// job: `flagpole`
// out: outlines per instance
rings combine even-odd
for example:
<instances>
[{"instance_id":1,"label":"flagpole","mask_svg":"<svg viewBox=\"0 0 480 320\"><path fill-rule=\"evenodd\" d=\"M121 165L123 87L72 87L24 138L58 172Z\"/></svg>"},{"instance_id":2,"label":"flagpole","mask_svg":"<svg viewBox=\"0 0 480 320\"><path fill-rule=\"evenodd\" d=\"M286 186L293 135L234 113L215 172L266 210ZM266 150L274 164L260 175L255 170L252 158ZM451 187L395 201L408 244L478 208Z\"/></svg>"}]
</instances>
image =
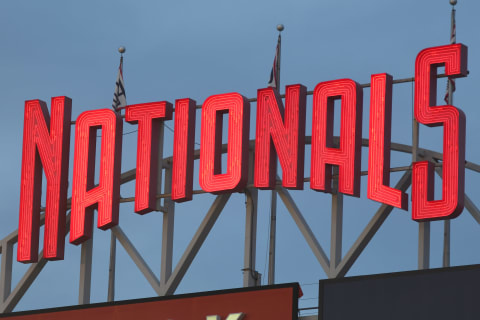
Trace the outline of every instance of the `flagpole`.
<instances>
[{"instance_id":1,"label":"flagpole","mask_svg":"<svg viewBox=\"0 0 480 320\"><path fill-rule=\"evenodd\" d=\"M278 40L279 49L278 58L278 68L277 73L278 77L277 81L277 88L280 93L280 77L281 59L281 33L284 29L284 25L283 24L279 24L278 26L277 24L277 30L279 31Z\"/></svg>"},{"instance_id":2,"label":"flagpole","mask_svg":"<svg viewBox=\"0 0 480 320\"><path fill-rule=\"evenodd\" d=\"M450 251L451 235L450 220L448 219L444 221L444 234L443 263L443 267L450 267ZM451 0L449 1L452 6L451 17L450 40L450 44L456 43L456 36L455 15L456 11L454 6L457 4L457 0ZM448 105L453 105L453 84L451 79L447 77L447 87L448 101Z\"/></svg>"},{"instance_id":3,"label":"flagpole","mask_svg":"<svg viewBox=\"0 0 480 320\"><path fill-rule=\"evenodd\" d=\"M109 273L108 284L107 301L110 302L114 301L115 291L115 277L116 255L116 236L111 229L110 253L109 262ZM127 49L123 46L118 47L118 51L120 54L120 69L123 73L123 55ZM115 110L115 112L121 113L121 109Z\"/></svg>"},{"instance_id":4,"label":"flagpole","mask_svg":"<svg viewBox=\"0 0 480 320\"><path fill-rule=\"evenodd\" d=\"M122 70L122 78L123 76L123 54L125 53L126 49L124 46L120 46L118 49L118 53L119 52L121 56L120 57L120 70Z\"/></svg>"},{"instance_id":5,"label":"flagpole","mask_svg":"<svg viewBox=\"0 0 480 320\"><path fill-rule=\"evenodd\" d=\"M121 55L120 59L120 63L123 69L123 53L125 53L126 49L126 48L122 46L118 48L118 51Z\"/></svg>"},{"instance_id":6,"label":"flagpole","mask_svg":"<svg viewBox=\"0 0 480 320\"><path fill-rule=\"evenodd\" d=\"M126 107L126 98L124 85L123 80L123 54L125 53L126 49L126 48L122 46L118 48L118 52L121 54L119 68L116 83L114 94L114 98L113 100L112 107L116 113L120 113L122 108Z\"/></svg>"},{"instance_id":7,"label":"flagpole","mask_svg":"<svg viewBox=\"0 0 480 320\"><path fill-rule=\"evenodd\" d=\"M271 209L270 216L269 249L269 255L268 284L271 285L275 283L275 257L276 235L276 220L277 198L277 193L275 189L271 192ZM280 74L281 52L281 33L284 29L284 25L282 24L277 25L277 30L279 31L278 40L278 49L277 66L278 66L276 71L277 79L275 79L276 88L280 93Z\"/></svg>"}]
</instances>

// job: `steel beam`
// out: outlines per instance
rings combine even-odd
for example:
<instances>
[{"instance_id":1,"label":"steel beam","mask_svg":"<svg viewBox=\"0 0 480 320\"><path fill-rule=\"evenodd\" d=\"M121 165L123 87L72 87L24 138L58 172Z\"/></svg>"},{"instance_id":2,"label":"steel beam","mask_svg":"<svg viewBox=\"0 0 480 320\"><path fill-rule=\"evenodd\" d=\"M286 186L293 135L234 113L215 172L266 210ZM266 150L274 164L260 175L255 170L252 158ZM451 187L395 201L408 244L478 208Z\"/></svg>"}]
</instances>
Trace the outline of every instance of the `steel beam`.
<instances>
[{"instance_id":1,"label":"steel beam","mask_svg":"<svg viewBox=\"0 0 480 320\"><path fill-rule=\"evenodd\" d=\"M115 235L119 242L144 276L156 293L160 296L160 285L159 281L148 265L132 243L123 231L119 226L116 226L111 229Z\"/></svg>"},{"instance_id":2,"label":"steel beam","mask_svg":"<svg viewBox=\"0 0 480 320\"><path fill-rule=\"evenodd\" d=\"M419 227L418 240L418 269L429 269L430 245L430 222L419 222L418 227ZM411 149L412 157L412 163L415 163L419 157L423 156L425 154L418 152L419 138L419 125L414 116L412 114L412 145Z\"/></svg>"},{"instance_id":3,"label":"steel beam","mask_svg":"<svg viewBox=\"0 0 480 320\"><path fill-rule=\"evenodd\" d=\"M327 275L330 276L330 265L329 260L321 246L300 211L296 205L293 199L287 190L280 186L277 186L276 190L293 219L307 242L318 261Z\"/></svg>"},{"instance_id":4,"label":"steel beam","mask_svg":"<svg viewBox=\"0 0 480 320\"><path fill-rule=\"evenodd\" d=\"M430 222L419 222L418 245L418 270L424 269L428 269L430 266Z\"/></svg>"},{"instance_id":5,"label":"steel beam","mask_svg":"<svg viewBox=\"0 0 480 320\"><path fill-rule=\"evenodd\" d=\"M112 230L111 232L110 249L109 270L109 277L108 286L107 301L110 302L114 301L115 291L115 278L116 256L116 239L115 235Z\"/></svg>"},{"instance_id":6,"label":"steel beam","mask_svg":"<svg viewBox=\"0 0 480 320\"><path fill-rule=\"evenodd\" d=\"M164 201L165 212L163 212L162 237L161 261L160 280L161 292L166 284L171 274L172 270L173 245L174 231L174 214L175 204L170 198L166 198ZM171 188L172 168L167 168L165 175L165 193L171 193Z\"/></svg>"},{"instance_id":7,"label":"steel beam","mask_svg":"<svg viewBox=\"0 0 480 320\"><path fill-rule=\"evenodd\" d=\"M271 204L270 221L269 244L269 250L268 273L268 284L272 286L275 282L275 267L276 245L276 224L277 202L277 194L276 190L272 190L271 197Z\"/></svg>"},{"instance_id":8,"label":"steel beam","mask_svg":"<svg viewBox=\"0 0 480 320\"><path fill-rule=\"evenodd\" d=\"M93 231L91 238L87 240L81 244L81 252L80 269L79 292L79 296L78 301L79 305L86 304L90 304L91 282L92 259L93 247ZM94 220L92 218L92 223Z\"/></svg>"},{"instance_id":9,"label":"steel beam","mask_svg":"<svg viewBox=\"0 0 480 320\"><path fill-rule=\"evenodd\" d=\"M48 261L43 257L43 249L39 254L40 260L36 263L31 264L29 268L25 273L21 280L17 284L15 288L9 295L4 297L5 299L2 303L0 309L0 313L12 312L15 307L20 300L29 288L36 278ZM13 232L10 236L13 235L12 237L7 237L2 241L6 241L12 244L16 243L18 238L18 233ZM70 220L70 211L66 216L66 236L69 232ZM6 249L2 248L2 255Z\"/></svg>"},{"instance_id":10,"label":"steel beam","mask_svg":"<svg viewBox=\"0 0 480 320\"><path fill-rule=\"evenodd\" d=\"M444 221L443 246L442 266L445 267L449 267L450 265L450 259L451 237L451 221L452 220L448 219ZM443 171L440 167L436 167L435 169L436 173L441 177L439 178L443 178ZM428 160L438 163L438 161L430 157Z\"/></svg>"},{"instance_id":11,"label":"steel beam","mask_svg":"<svg viewBox=\"0 0 480 320\"><path fill-rule=\"evenodd\" d=\"M6 298L5 302L1 306L1 313L7 313L12 312L15 307L20 300L32 284L36 278L48 261L43 257L43 250L39 253L39 257L41 257L37 263L32 263L29 268L24 275L10 295Z\"/></svg>"},{"instance_id":12,"label":"steel beam","mask_svg":"<svg viewBox=\"0 0 480 320\"><path fill-rule=\"evenodd\" d=\"M412 146L395 142L391 142L391 151L395 151L405 153L412 154ZM443 160L443 154L432 150L418 147L417 150L417 154L420 156L427 154L430 154L434 158L438 160ZM122 174L121 183L124 183L135 179L135 168ZM469 161L465 161L465 168L480 173L480 165ZM369 147L369 139L365 138L362 138L362 147ZM200 156L200 150L196 149L194 152L194 159L198 160ZM255 140L250 140L249 145L250 149L255 149ZM311 144L311 136L305 136L305 144ZM226 144L222 144L222 153L226 153L228 145ZM339 142L339 137L334 135L333 140L334 144ZM164 163L172 161L172 156L164 159Z\"/></svg>"},{"instance_id":13,"label":"steel beam","mask_svg":"<svg viewBox=\"0 0 480 320\"><path fill-rule=\"evenodd\" d=\"M4 243L6 241L13 243L13 244L18 242L18 229L12 232L1 240L0 239L0 243ZM40 216L39 226L43 226L45 222L45 213L41 213ZM69 198L68 202L70 200Z\"/></svg>"},{"instance_id":14,"label":"steel beam","mask_svg":"<svg viewBox=\"0 0 480 320\"><path fill-rule=\"evenodd\" d=\"M212 228L231 195L230 193L226 194L218 195L200 225L174 270L162 291L159 295L169 295L173 294L187 271L207 236Z\"/></svg>"},{"instance_id":15,"label":"steel beam","mask_svg":"<svg viewBox=\"0 0 480 320\"><path fill-rule=\"evenodd\" d=\"M444 247L443 254L443 267L449 267L450 265L450 249L451 227L451 221L449 220L445 220L444 223L444 238L443 249Z\"/></svg>"},{"instance_id":16,"label":"steel beam","mask_svg":"<svg viewBox=\"0 0 480 320\"><path fill-rule=\"evenodd\" d=\"M450 267L450 246L451 230L450 226L451 222L450 219L444 220L444 234L443 267ZM448 98L448 105L453 105L453 88L452 83L449 78L447 78ZM455 34L455 17L454 19L455 10L452 11L451 28L451 35Z\"/></svg>"},{"instance_id":17,"label":"steel beam","mask_svg":"<svg viewBox=\"0 0 480 320\"><path fill-rule=\"evenodd\" d=\"M368 224L347 253L345 255L336 269L334 277L337 278L345 276L348 271L365 248L391 212L394 207L384 204L382 204ZM395 188L405 192L411 184L411 171L406 171L397 183Z\"/></svg>"},{"instance_id":18,"label":"steel beam","mask_svg":"<svg viewBox=\"0 0 480 320\"><path fill-rule=\"evenodd\" d=\"M244 254L244 268L242 269L243 273L243 287L251 287L256 285L260 285L259 280L259 273L255 270L256 250L257 217L258 190L253 188L249 188L245 190L246 202L246 216L245 231Z\"/></svg>"},{"instance_id":19,"label":"steel beam","mask_svg":"<svg viewBox=\"0 0 480 320\"><path fill-rule=\"evenodd\" d=\"M157 170L158 170L157 175L157 194L161 194L162 192L162 187L163 179L162 181L163 167L163 155L164 133L164 122L162 121L160 125L160 127L158 137L158 149ZM159 197L157 200L156 206L157 206L156 210L158 211L162 211L161 200Z\"/></svg>"},{"instance_id":20,"label":"steel beam","mask_svg":"<svg viewBox=\"0 0 480 320\"><path fill-rule=\"evenodd\" d=\"M337 267L341 260L342 256L342 241L343 219L343 194L338 192L338 175L339 171L338 166L334 166L333 171L334 177L332 183L332 192L331 221L331 230L330 253L330 275L334 275Z\"/></svg>"},{"instance_id":21,"label":"steel beam","mask_svg":"<svg viewBox=\"0 0 480 320\"><path fill-rule=\"evenodd\" d=\"M475 220L476 220L479 225L480 223L480 211L469 197L465 194L464 204L467 209Z\"/></svg>"},{"instance_id":22,"label":"steel beam","mask_svg":"<svg viewBox=\"0 0 480 320\"><path fill-rule=\"evenodd\" d=\"M1 263L0 284L0 303L4 303L7 298L11 292L12 271L13 255L13 243L8 241L4 241L1 245L2 253Z\"/></svg>"}]
</instances>

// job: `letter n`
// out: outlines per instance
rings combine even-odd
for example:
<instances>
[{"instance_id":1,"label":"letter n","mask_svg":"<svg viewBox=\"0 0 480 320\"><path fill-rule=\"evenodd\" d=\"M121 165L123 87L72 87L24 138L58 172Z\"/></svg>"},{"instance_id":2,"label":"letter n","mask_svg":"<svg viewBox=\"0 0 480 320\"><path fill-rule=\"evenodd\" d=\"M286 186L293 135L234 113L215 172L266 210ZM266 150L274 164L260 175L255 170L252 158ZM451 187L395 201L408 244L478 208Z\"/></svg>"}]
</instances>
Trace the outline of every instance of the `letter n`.
<instances>
[{"instance_id":1,"label":"letter n","mask_svg":"<svg viewBox=\"0 0 480 320\"><path fill-rule=\"evenodd\" d=\"M38 256L40 219L40 208L42 181L42 167L47 180L47 189L45 215L44 246L43 257L50 260L61 260L64 256L64 251L66 228L65 220L68 183L68 172L70 139L71 99L67 97L54 97L51 101L51 120L45 102L38 100L25 101L24 129L23 142L19 222L18 237L17 260L24 263L38 262Z\"/></svg>"},{"instance_id":2,"label":"letter n","mask_svg":"<svg viewBox=\"0 0 480 320\"><path fill-rule=\"evenodd\" d=\"M255 170L254 183L256 188L275 189L277 154L282 168L283 187L303 190L304 166L306 88L301 85L286 86L285 111L280 97L276 89L268 88L258 90L257 98L257 115L255 155Z\"/></svg>"}]
</instances>

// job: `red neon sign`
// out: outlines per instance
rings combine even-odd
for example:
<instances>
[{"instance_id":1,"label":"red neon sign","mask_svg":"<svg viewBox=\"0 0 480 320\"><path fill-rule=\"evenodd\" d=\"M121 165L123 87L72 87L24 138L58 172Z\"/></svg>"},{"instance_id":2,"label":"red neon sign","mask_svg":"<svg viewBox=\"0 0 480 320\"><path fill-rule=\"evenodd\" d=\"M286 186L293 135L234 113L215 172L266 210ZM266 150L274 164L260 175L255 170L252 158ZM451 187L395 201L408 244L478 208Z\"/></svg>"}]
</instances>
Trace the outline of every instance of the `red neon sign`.
<instances>
[{"instance_id":1,"label":"red neon sign","mask_svg":"<svg viewBox=\"0 0 480 320\"><path fill-rule=\"evenodd\" d=\"M390 177L390 152L391 130L392 94L393 78L388 74L378 74L371 77L370 108L369 154L368 172L369 170L367 192L368 198L377 201L406 210L408 209L408 195L396 189L389 187Z\"/></svg>"},{"instance_id":2,"label":"red neon sign","mask_svg":"<svg viewBox=\"0 0 480 320\"><path fill-rule=\"evenodd\" d=\"M180 99L176 101L175 110L175 123L174 140L173 153L172 176L172 201L181 202L192 200L193 180L193 163L195 124L196 114L195 110L196 106L196 100L188 99Z\"/></svg>"},{"instance_id":3,"label":"red neon sign","mask_svg":"<svg viewBox=\"0 0 480 320\"><path fill-rule=\"evenodd\" d=\"M332 165L339 165L339 181L338 188L339 192L359 197L360 193L361 142L362 123L363 91L359 84L349 79L343 79L319 83L315 88L313 95L313 115L311 163L311 189L320 191L331 192ZM333 132L334 100L341 99L341 123L339 148L334 147Z\"/></svg>"},{"instance_id":4,"label":"red neon sign","mask_svg":"<svg viewBox=\"0 0 480 320\"><path fill-rule=\"evenodd\" d=\"M306 99L306 87L299 85L286 86L285 109L276 88L258 89L255 155L255 170L254 183L255 187L263 189L271 189L275 187L276 176L277 154L283 171L283 186L292 189L303 189L304 165L305 131Z\"/></svg>"},{"instance_id":5,"label":"red neon sign","mask_svg":"<svg viewBox=\"0 0 480 320\"><path fill-rule=\"evenodd\" d=\"M459 109L451 105L436 106L436 79L437 67L444 65L446 75L453 77L463 77L467 75L467 47L461 44L450 45L425 49L418 54L415 66L415 100L414 113L417 121L431 127L443 125L444 129L443 146L443 167L442 200L433 200L434 188L434 168L432 163L427 161L414 162L413 166L412 187L412 219L417 220L433 220L445 218L454 218L462 212L464 204L465 147L465 125L466 121L464 113Z\"/></svg>"},{"instance_id":6,"label":"red neon sign","mask_svg":"<svg viewBox=\"0 0 480 320\"><path fill-rule=\"evenodd\" d=\"M98 215L97 224L98 228L105 230L118 224L120 191L122 132L123 123L120 115L108 109L103 109L92 111L86 111L79 115L76 122L74 163L71 210L70 237L70 243L79 244L90 238L92 234L93 210L97 209ZM98 129L101 129L101 147L99 184L95 187L94 183L96 142Z\"/></svg>"},{"instance_id":7,"label":"red neon sign","mask_svg":"<svg viewBox=\"0 0 480 320\"><path fill-rule=\"evenodd\" d=\"M131 105L126 108L125 115L126 121L132 124L138 124L137 160L136 171L135 212L142 214L155 210L156 205L157 183L157 179L158 167L158 139L160 131L160 125L162 120L168 120L172 119L173 106L167 102L154 102L141 104Z\"/></svg>"},{"instance_id":8,"label":"red neon sign","mask_svg":"<svg viewBox=\"0 0 480 320\"><path fill-rule=\"evenodd\" d=\"M199 182L202 189L213 194L240 191L246 187L249 170L254 170L254 187L269 189L275 188L277 155L282 169L282 183L285 188L303 189L304 168L306 89L303 85L286 86L285 108L277 91L271 88L258 89L255 156L255 168L249 168L249 143L250 105L248 99L237 93L213 95L206 99L202 108ZM48 259L63 259L64 246L71 103L69 97L52 98L51 121L45 103L37 100L26 101L23 150L18 252L18 261L37 262L42 165L47 179L44 257ZM442 200L433 200L433 185L434 167L431 162L421 161L413 164L412 185L412 218L417 221L455 218L463 210L465 163L465 116L461 110L453 106L436 106L436 68L444 65L447 76L460 77L467 75L467 47L460 44L424 49L416 58L415 84L415 119L426 126L444 126ZM123 123L120 115L110 109L83 112L76 120L74 167L72 194L70 242L80 244L92 235L93 209L98 209L98 228L107 229L118 223L122 134ZM319 83L314 89L311 146L311 189L331 193L332 166L339 166L339 193L360 197L361 142L363 91L359 84L349 78ZM408 207L407 195L389 186L392 92L392 77L387 74L372 75L370 105L368 198L403 209ZM172 118L172 105L167 102L153 102L126 106L126 121L138 125L138 136L135 205L135 211L142 214L156 209L158 161L158 134L161 122ZM196 101L187 98L176 100L172 176L172 200L179 202L191 200L193 184L193 163ZM341 127L337 145L333 135L334 100L341 100ZM101 134L100 172L98 186L94 184L95 150L98 128ZM224 116L228 117L227 161L222 171L222 140Z\"/></svg>"},{"instance_id":9,"label":"red neon sign","mask_svg":"<svg viewBox=\"0 0 480 320\"><path fill-rule=\"evenodd\" d=\"M229 93L227 94L215 95L207 98L203 105L202 110L201 144L200 151L200 176L199 182L203 190L213 193L221 193L239 191L245 188L247 182L248 166L248 155L250 112L250 104L246 98L237 93ZM221 173L221 158L223 119L223 114L228 114L228 131L227 164L226 173Z\"/></svg>"},{"instance_id":10,"label":"red neon sign","mask_svg":"<svg viewBox=\"0 0 480 320\"><path fill-rule=\"evenodd\" d=\"M44 257L48 259L63 259L64 255L65 235L65 223L68 181L69 148L70 144L70 128L72 101L66 97L56 97L51 99L51 120L45 102L38 100L26 101L25 106L22 160L18 246L16 259L20 262L36 262L38 258L38 250L39 234L41 185L42 175L41 166L43 167L47 181L47 189L44 240Z\"/></svg>"}]
</instances>

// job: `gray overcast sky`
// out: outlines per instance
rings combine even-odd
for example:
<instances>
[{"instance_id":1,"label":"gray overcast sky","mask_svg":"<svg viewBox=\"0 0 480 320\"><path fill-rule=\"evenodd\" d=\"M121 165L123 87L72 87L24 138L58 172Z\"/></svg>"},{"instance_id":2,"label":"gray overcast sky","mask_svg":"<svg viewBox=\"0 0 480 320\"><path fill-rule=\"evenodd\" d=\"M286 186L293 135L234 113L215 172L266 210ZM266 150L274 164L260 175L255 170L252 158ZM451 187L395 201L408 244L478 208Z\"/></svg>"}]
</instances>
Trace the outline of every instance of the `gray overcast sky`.
<instances>
[{"instance_id":1,"label":"gray overcast sky","mask_svg":"<svg viewBox=\"0 0 480 320\"><path fill-rule=\"evenodd\" d=\"M371 74L388 72L395 78L413 77L416 54L425 48L449 43L451 5L448 0L400 1L370 0L300 1L121 1L1 1L0 6L0 99L2 115L0 119L1 200L3 204L0 214L0 238L17 229L24 100L41 99L49 103L52 96L66 95L73 99L73 119L86 110L110 107L119 60L118 45L125 45L124 77L128 104L190 97L201 103L212 94L236 91L248 97L255 97L257 89L265 87L269 77L277 38L276 24L284 23L281 80L283 85L301 83L311 90L321 81L349 78L361 83L369 82ZM242 286L244 214L244 194L233 195L176 293L193 292ZM411 213L395 209L348 275L365 274L415 269L417 264L417 223L410 219ZM459 0L457 7L457 41L469 46L469 77L458 81L454 104L465 111L467 118L467 160L480 163L477 98L480 81L479 1ZM303 285L305 296L301 306L316 306L317 288L309 284L326 277L283 205L279 203L277 262L277 282L299 281ZM80 248L67 243L65 262L50 262L15 310L22 310L76 304L77 298ZM132 203L121 207L120 224L155 272L159 273L160 257L161 217L157 212L142 216L134 215ZM328 252L330 237L330 196L310 191L307 183L305 191L292 193L324 249ZM480 239L480 228L466 210L452 224L452 265L480 263L477 244ZM174 261L178 261L213 199L211 195L200 195L191 202L176 206ZM366 198L366 178L362 178L361 198L345 197L344 232L344 254L380 205ZM122 249L118 246L117 283L116 299L154 296L154 292ZM411 144L412 84L394 86L392 141ZM106 301L109 233L96 230L95 234L92 302ZM265 267L268 225L269 192L260 192L257 259L257 270L266 276ZM442 129L421 127L420 146L442 151ZM135 167L136 134L124 135L122 172ZM442 222L432 223L432 268L441 266ZM472 199L477 200L479 175L467 171L466 190ZM366 88L364 95L363 137L368 138L369 92ZM410 156L392 154L392 165L410 165ZM307 136L311 133L311 100L307 102ZM134 184L122 186L122 197L133 196ZM171 154L172 132L166 131L166 155ZM16 265L14 278L16 282L28 266ZM254 136L255 105L252 105L251 140ZM439 81L439 97L443 97L445 81ZM136 127L125 123L124 132L134 131ZM195 188L198 188L198 162L195 167ZM307 147L306 170L309 175L309 149ZM362 169L367 169L367 159L364 155ZM392 185L400 176L393 174ZM196 142L200 126L198 121Z\"/></svg>"}]
</instances>

